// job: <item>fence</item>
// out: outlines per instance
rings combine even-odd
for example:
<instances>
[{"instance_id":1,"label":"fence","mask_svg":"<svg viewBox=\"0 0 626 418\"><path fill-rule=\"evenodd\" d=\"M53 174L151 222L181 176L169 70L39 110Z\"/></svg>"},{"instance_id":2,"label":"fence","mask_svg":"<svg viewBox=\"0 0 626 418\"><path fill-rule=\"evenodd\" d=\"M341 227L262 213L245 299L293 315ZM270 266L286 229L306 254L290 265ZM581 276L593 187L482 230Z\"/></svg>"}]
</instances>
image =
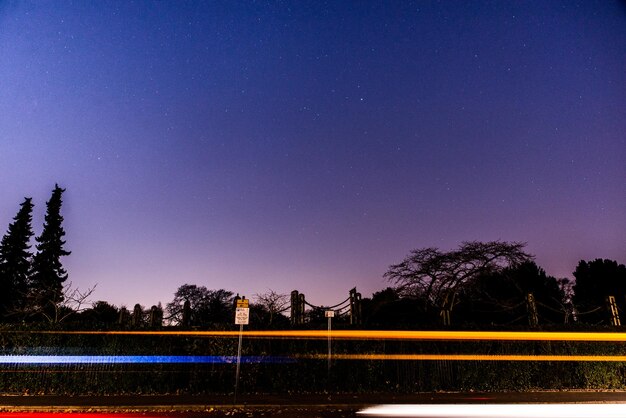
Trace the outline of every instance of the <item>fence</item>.
<instances>
[{"instance_id":1,"label":"fence","mask_svg":"<svg viewBox=\"0 0 626 418\"><path fill-rule=\"evenodd\" d=\"M585 322L594 325L608 324L614 326L621 326L620 315L624 313L612 295L607 296L605 306L592 307L583 311L575 309L571 306L562 305L559 309L537 300L532 293L528 293L524 299L515 304L486 312L494 318L493 323L512 326L527 325L534 328L544 325L566 324L572 319L576 322ZM350 325L357 326L364 325L364 315L361 294L353 287L345 300L330 306L318 305L309 302L304 295L297 290L291 292L289 305L275 313L290 312L289 319L291 325L296 327L303 326L315 320L323 317L326 310L333 310L336 319ZM157 328L163 326L163 322L172 318L164 316L164 312L160 307L154 306L144 311L138 303L130 313L126 308L120 308L117 324L121 326L136 328ZM445 327L456 326L460 325L459 321L454 319L455 308L458 304L454 294L449 294L444 297L439 310L440 325ZM182 306L182 313L178 325L188 329L191 325L191 319L194 313L188 301ZM495 320L504 316L511 319L505 322ZM558 321L554 318L563 318Z\"/></svg>"}]
</instances>

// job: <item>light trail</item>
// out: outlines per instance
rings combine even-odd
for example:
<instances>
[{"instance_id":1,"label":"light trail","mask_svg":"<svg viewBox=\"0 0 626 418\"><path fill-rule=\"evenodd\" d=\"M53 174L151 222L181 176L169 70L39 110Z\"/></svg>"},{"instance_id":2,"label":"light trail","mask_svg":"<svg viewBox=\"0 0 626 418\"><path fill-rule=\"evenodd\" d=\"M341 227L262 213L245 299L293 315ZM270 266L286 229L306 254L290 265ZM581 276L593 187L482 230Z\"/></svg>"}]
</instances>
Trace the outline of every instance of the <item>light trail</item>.
<instances>
[{"instance_id":1,"label":"light trail","mask_svg":"<svg viewBox=\"0 0 626 418\"><path fill-rule=\"evenodd\" d=\"M412 331L356 330L334 330L329 333L332 339L371 340L421 340L508 341L552 341L591 342L626 342L626 333L574 332L516 331ZM181 336L237 338L240 331L22 331L30 333L57 334L104 335L132 335L155 336ZM242 332L245 338L262 338L307 339L327 339L329 335L328 330L266 330L260 331L251 330Z\"/></svg>"},{"instance_id":2,"label":"light trail","mask_svg":"<svg viewBox=\"0 0 626 418\"><path fill-rule=\"evenodd\" d=\"M172 415L161 413L125 413L87 412L47 412L15 412L12 411L8 412L0 412L0 417L5 418L123 418L164 418Z\"/></svg>"},{"instance_id":3,"label":"light trail","mask_svg":"<svg viewBox=\"0 0 626 418\"><path fill-rule=\"evenodd\" d=\"M397 417L434 418L622 418L626 417L626 404L621 403L605 404L593 403L595 404L457 404L443 405L439 404L429 405L383 405L370 407L356 413L362 416Z\"/></svg>"},{"instance_id":4,"label":"light trail","mask_svg":"<svg viewBox=\"0 0 626 418\"><path fill-rule=\"evenodd\" d=\"M227 364L236 363L238 357L234 356L188 356L128 355L106 356L82 355L0 355L0 364L4 365L8 364L13 365L36 365L83 364L199 364ZM249 364L254 363L294 363L296 360L287 357L267 356L245 356L241 358L241 362Z\"/></svg>"},{"instance_id":5,"label":"light trail","mask_svg":"<svg viewBox=\"0 0 626 418\"><path fill-rule=\"evenodd\" d=\"M337 340L377 340L440 341L557 341L580 342L626 342L626 333L574 332L523 332L507 331L500 332L490 331L393 331L371 330L335 330L330 332L330 338ZM477 354L347 354L336 353L332 355L333 360L396 361L506 361L575 362L626 362L626 355L579 355ZM0 364L102 364L157 363L236 363L236 356L90 356L4 355L0 357ZM33 333L56 334L138 336L198 337L238 338L239 331L22 331ZM329 339L329 330L270 330L260 331L251 330L242 332L245 338L282 339ZM298 360L323 360L329 357L325 354L298 354L291 356L248 356L241 359L245 363L292 363Z\"/></svg>"},{"instance_id":6,"label":"light trail","mask_svg":"<svg viewBox=\"0 0 626 418\"><path fill-rule=\"evenodd\" d=\"M332 358L335 360L355 360L378 361L394 360L407 361L422 361L426 360L443 361L537 361L541 362L550 361L566 361L589 362L626 362L626 355L621 356L571 355L493 355L471 354L333 354ZM316 354L314 355L299 355L294 357L301 359L309 359L322 360L327 359L327 355L323 354Z\"/></svg>"},{"instance_id":7,"label":"light trail","mask_svg":"<svg viewBox=\"0 0 626 418\"><path fill-rule=\"evenodd\" d=\"M236 356L160 356L156 355L132 356L54 355L0 355L0 365L50 365L73 364L232 364L236 363ZM332 354L332 360L383 361L534 361L545 362L549 361L558 362L568 361L585 362L626 362L626 355L622 356L604 355L525 355L521 354L505 355L459 354ZM243 356L240 362L248 364L261 364L294 363L298 360L324 360L328 358L327 354L307 354L288 357L266 356Z\"/></svg>"}]
</instances>

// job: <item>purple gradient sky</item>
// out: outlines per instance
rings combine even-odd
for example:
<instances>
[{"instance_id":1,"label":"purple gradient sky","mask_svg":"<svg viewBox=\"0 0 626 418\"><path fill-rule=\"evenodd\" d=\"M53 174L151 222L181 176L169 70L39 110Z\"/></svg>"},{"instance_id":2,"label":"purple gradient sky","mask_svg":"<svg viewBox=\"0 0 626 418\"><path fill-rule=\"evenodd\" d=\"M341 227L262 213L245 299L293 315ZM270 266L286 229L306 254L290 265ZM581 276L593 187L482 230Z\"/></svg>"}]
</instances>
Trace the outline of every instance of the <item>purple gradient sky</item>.
<instances>
[{"instance_id":1,"label":"purple gradient sky","mask_svg":"<svg viewBox=\"0 0 626 418\"><path fill-rule=\"evenodd\" d=\"M128 306L170 301L177 287L187 282L251 295L270 289L285 293L298 288L314 305L340 302L354 285L366 296L387 286L381 275L414 248L433 246L451 250L464 240L522 240L550 275L569 278L579 259L610 258L626 263L626 6L616 1L540 1L414 2L106 2L0 2L0 227L3 234L25 195L35 198L34 228L40 233L45 203L55 182L67 188L63 210L70 256L63 259L73 282L83 288L98 283L94 298Z\"/></svg>"}]
</instances>

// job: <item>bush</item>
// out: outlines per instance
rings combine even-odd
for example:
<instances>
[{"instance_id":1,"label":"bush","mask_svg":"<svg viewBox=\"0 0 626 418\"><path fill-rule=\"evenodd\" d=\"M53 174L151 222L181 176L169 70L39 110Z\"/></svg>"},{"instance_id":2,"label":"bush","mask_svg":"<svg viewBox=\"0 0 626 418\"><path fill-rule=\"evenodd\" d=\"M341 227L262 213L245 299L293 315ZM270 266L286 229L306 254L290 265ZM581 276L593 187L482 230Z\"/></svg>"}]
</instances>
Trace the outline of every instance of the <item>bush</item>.
<instances>
[{"instance_id":1,"label":"bush","mask_svg":"<svg viewBox=\"0 0 626 418\"><path fill-rule=\"evenodd\" d=\"M307 393L328 391L339 392L395 392L404 393L441 390L476 390L487 391L549 389L613 389L626 387L626 367L621 363L610 362L468 361L433 360L429 361L399 360L334 360L329 374L326 357L328 341L303 339L243 339L243 356L274 356L286 361L273 363L241 363L240 392L282 393L295 392ZM150 355L229 356L231 363L157 364L78 364L42 365L7 363L0 365L0 392L22 394L98 394L233 393L236 366L232 358L237 353L237 338L229 338L169 335L68 334L57 331L72 331L67 327L50 329L13 326L4 326L0 331L1 355ZM469 341L412 341L338 340L333 342L332 351L336 354L437 354L470 353L495 355L514 354L568 354L619 355L622 350L621 343Z\"/></svg>"}]
</instances>

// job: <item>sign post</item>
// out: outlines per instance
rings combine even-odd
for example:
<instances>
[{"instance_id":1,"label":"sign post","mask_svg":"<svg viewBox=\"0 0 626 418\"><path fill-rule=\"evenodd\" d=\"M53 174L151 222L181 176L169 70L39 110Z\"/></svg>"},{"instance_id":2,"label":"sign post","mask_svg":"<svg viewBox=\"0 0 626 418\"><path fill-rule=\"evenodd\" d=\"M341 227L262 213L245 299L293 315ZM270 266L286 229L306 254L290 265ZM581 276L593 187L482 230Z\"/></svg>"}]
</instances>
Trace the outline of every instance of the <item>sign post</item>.
<instances>
[{"instance_id":1,"label":"sign post","mask_svg":"<svg viewBox=\"0 0 626 418\"><path fill-rule=\"evenodd\" d=\"M249 300L244 297L236 299L235 314L235 324L240 326L239 335L237 356L236 371L236 376L234 396L234 403L236 403L237 397L239 380L242 345L243 325L249 325Z\"/></svg>"},{"instance_id":2,"label":"sign post","mask_svg":"<svg viewBox=\"0 0 626 418\"><path fill-rule=\"evenodd\" d=\"M328 354L327 358L328 364L328 374L330 378L331 360L331 323L332 319L334 316L335 312L332 310L325 310L325 315L328 321Z\"/></svg>"}]
</instances>

